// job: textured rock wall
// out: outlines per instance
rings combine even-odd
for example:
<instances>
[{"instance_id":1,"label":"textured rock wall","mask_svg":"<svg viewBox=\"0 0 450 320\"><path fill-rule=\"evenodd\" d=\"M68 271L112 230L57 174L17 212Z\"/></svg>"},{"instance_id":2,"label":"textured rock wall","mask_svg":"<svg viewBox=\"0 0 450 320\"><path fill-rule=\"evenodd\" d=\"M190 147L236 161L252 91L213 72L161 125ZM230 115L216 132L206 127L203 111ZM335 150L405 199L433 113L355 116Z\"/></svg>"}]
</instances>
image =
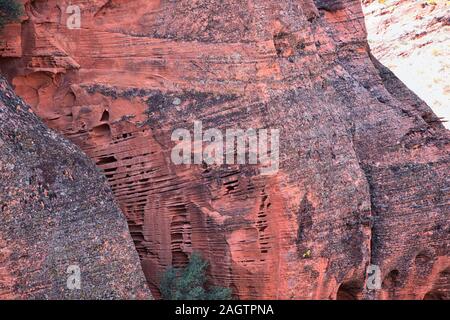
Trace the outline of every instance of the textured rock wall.
<instances>
[{"instance_id":1,"label":"textured rock wall","mask_svg":"<svg viewBox=\"0 0 450 320\"><path fill-rule=\"evenodd\" d=\"M21 24L22 57L1 59L1 68L13 82L16 90L42 119L81 147L104 172L124 213L148 280L155 295L160 272L170 265L184 265L193 250L201 251L211 263L210 273L215 283L231 287L238 298L320 299L367 298L446 298L449 291L449 135L428 107L370 55L360 1L239 1L197 1L117 0L77 1L82 11L82 29L70 30L65 27L67 0L36 0L26 3L28 19ZM281 168L277 175L261 176L257 166L175 166L170 160L170 134L176 128L192 128L193 120L202 120L204 128L281 128ZM363 290L366 266L380 265L384 289L376 292Z\"/></svg>"},{"instance_id":2,"label":"textured rock wall","mask_svg":"<svg viewBox=\"0 0 450 320\"><path fill-rule=\"evenodd\" d=\"M0 283L0 299L146 299L151 297L124 217L113 200L112 192L91 161L78 148L48 129L14 93L4 79L0 78ZM72 290L66 285L69 278L68 267L77 265L80 269L81 288Z\"/></svg>"}]
</instances>

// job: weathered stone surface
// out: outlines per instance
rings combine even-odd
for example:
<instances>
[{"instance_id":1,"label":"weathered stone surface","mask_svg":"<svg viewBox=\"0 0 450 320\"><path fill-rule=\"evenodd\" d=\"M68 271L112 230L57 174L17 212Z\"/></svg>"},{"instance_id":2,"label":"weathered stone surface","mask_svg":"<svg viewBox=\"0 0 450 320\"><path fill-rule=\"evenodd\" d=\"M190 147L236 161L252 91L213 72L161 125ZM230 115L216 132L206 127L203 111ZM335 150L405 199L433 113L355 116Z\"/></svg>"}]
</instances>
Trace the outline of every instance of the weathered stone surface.
<instances>
[{"instance_id":1,"label":"weathered stone surface","mask_svg":"<svg viewBox=\"0 0 450 320\"><path fill-rule=\"evenodd\" d=\"M160 273L169 265L183 265L192 251L200 251L211 264L211 275L214 283L231 287L238 298L319 299L352 298L447 298L449 290L449 133L434 118L432 111L369 53L360 1L211 1L106 0L78 2L82 10L82 28L76 31L65 28L67 0L42 0L27 3L28 22L24 26L22 43L26 43L22 58L2 61L0 65L14 84L16 90L42 119L81 147L104 172L124 213L150 285L155 294ZM170 159L170 133L177 128L191 129L194 120L202 120L205 128L281 128L281 169L275 176L261 176L257 166L174 166ZM383 290L375 292L364 290L365 271L368 264L379 264L384 279Z\"/></svg>"},{"instance_id":2,"label":"weathered stone surface","mask_svg":"<svg viewBox=\"0 0 450 320\"><path fill-rule=\"evenodd\" d=\"M422 1L412 1L390 0L382 2L371 0L363 0L369 42L373 55L392 71L412 90L432 108L436 115L446 121L450 121L450 81L449 77L450 69L449 61L450 57L450 2L446 0ZM446 127L450 130L450 122L446 122Z\"/></svg>"},{"instance_id":3,"label":"weathered stone surface","mask_svg":"<svg viewBox=\"0 0 450 320\"><path fill-rule=\"evenodd\" d=\"M4 29L0 31L0 53L1 57L11 57L20 58L22 55L22 46L21 39L22 41L21 32L21 23L17 23L13 24L6 25Z\"/></svg>"},{"instance_id":4,"label":"weathered stone surface","mask_svg":"<svg viewBox=\"0 0 450 320\"><path fill-rule=\"evenodd\" d=\"M14 93L4 79L0 78L0 285L0 299L142 299L151 298L139 260L128 231L126 220L116 205L109 187L90 159L85 156L80 149L48 129ZM69 266L78 265L81 272L81 289L70 290L66 285L70 275L66 273Z\"/></svg>"}]
</instances>

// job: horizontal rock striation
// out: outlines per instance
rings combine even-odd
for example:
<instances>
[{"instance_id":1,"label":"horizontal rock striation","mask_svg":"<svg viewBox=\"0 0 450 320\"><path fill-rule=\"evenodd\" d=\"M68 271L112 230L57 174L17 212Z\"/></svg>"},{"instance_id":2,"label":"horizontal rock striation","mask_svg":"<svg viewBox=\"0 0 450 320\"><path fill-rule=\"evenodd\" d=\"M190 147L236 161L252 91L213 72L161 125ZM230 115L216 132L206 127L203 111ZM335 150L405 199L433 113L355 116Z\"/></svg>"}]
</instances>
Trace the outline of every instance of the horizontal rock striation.
<instances>
[{"instance_id":1,"label":"horizontal rock striation","mask_svg":"<svg viewBox=\"0 0 450 320\"><path fill-rule=\"evenodd\" d=\"M5 80L0 77L0 288L0 299L147 299L151 298L124 216L117 207L109 187L90 159L78 148L46 127L21 99L17 97ZM74 280L78 273L78 268L80 282Z\"/></svg>"},{"instance_id":2,"label":"horizontal rock striation","mask_svg":"<svg viewBox=\"0 0 450 320\"><path fill-rule=\"evenodd\" d=\"M439 122L430 120L431 110L371 55L367 45L363 14L360 1L236 1L85 0L77 2L81 9L81 29L66 28L68 0L40 0L26 3L27 20L21 24L22 57L2 58L0 66L12 81L16 90L45 122L81 147L104 172L122 210L125 214L148 281L155 296L161 272L169 265L183 266L193 251L200 251L211 264L210 273L213 283L232 288L235 296L241 299L399 299L448 298L450 185L449 176L449 134ZM275 175L263 176L256 165L174 165L170 158L172 146L171 133L178 128L192 129L195 120L202 121L204 129L258 128L280 128L280 171ZM379 265L383 282L381 291L365 289L366 267L371 264Z\"/></svg>"}]
</instances>

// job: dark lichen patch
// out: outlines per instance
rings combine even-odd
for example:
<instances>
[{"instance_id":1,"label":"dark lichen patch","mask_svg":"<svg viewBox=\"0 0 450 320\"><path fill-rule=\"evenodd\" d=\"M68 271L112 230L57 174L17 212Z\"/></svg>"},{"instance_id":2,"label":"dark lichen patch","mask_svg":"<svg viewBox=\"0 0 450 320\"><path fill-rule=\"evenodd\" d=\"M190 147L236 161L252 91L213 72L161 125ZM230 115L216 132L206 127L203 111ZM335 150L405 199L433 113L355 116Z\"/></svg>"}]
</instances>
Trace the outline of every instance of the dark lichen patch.
<instances>
[{"instance_id":1,"label":"dark lichen patch","mask_svg":"<svg viewBox=\"0 0 450 320\"><path fill-rule=\"evenodd\" d=\"M314 1L316 5L317 9L326 11L331 12L333 12L344 9L346 7L345 6L342 0L314 0Z\"/></svg>"},{"instance_id":2,"label":"dark lichen patch","mask_svg":"<svg viewBox=\"0 0 450 320\"><path fill-rule=\"evenodd\" d=\"M166 124L183 119L187 119L199 117L200 114L209 108L232 102L238 99L237 94L218 94L207 92L190 91L176 92L169 92L165 93L160 91L153 91L145 101L148 107L146 113L149 118L147 122L150 123L158 119L158 121L164 120Z\"/></svg>"},{"instance_id":3,"label":"dark lichen patch","mask_svg":"<svg viewBox=\"0 0 450 320\"><path fill-rule=\"evenodd\" d=\"M160 91L156 91L151 93L151 94L146 101L147 105L151 108L156 108L157 110L161 110L182 104L186 102L196 109L199 107L208 107L219 104L232 101L238 98L235 94L221 94L219 95L212 93L193 91L185 91L181 93L172 92L164 93Z\"/></svg>"},{"instance_id":4,"label":"dark lichen patch","mask_svg":"<svg viewBox=\"0 0 450 320\"><path fill-rule=\"evenodd\" d=\"M193 111L236 100L239 97L235 94L217 94L209 92L191 91L173 92L163 92L159 90L154 90L138 88L133 88L121 89L117 87L101 85L96 84L94 85L85 85L81 87L86 90L86 92L92 95L98 93L104 96L109 97L115 100L119 98L130 100L138 98L144 101L148 107L147 113L168 110L187 103L189 105L189 109Z\"/></svg>"},{"instance_id":5,"label":"dark lichen patch","mask_svg":"<svg viewBox=\"0 0 450 320\"><path fill-rule=\"evenodd\" d=\"M92 95L98 93L104 96L109 97L115 100L119 98L124 98L130 100L134 98L142 98L151 94L152 90L148 90L140 88L129 88L123 89L113 86L109 86L98 84L92 85L82 85L81 87L86 90L86 92Z\"/></svg>"}]
</instances>

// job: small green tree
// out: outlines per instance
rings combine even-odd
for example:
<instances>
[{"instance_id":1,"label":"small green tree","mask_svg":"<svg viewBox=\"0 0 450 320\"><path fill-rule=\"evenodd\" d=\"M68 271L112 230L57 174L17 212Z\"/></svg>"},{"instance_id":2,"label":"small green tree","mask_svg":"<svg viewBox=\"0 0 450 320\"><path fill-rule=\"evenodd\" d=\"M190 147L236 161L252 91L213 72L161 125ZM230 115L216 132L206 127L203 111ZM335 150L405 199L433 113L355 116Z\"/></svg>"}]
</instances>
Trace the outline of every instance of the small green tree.
<instances>
[{"instance_id":1,"label":"small green tree","mask_svg":"<svg viewBox=\"0 0 450 320\"><path fill-rule=\"evenodd\" d=\"M166 270L161 279L160 286L160 290L163 299L168 300L231 300L231 289L222 287L214 287L206 288L206 282L207 278L206 273L209 263L201 258L200 254L196 253L193 253L187 266L179 269L170 267Z\"/></svg>"},{"instance_id":2,"label":"small green tree","mask_svg":"<svg viewBox=\"0 0 450 320\"><path fill-rule=\"evenodd\" d=\"M22 5L15 0L0 0L0 30L8 23L10 23L18 20L22 14Z\"/></svg>"}]
</instances>

